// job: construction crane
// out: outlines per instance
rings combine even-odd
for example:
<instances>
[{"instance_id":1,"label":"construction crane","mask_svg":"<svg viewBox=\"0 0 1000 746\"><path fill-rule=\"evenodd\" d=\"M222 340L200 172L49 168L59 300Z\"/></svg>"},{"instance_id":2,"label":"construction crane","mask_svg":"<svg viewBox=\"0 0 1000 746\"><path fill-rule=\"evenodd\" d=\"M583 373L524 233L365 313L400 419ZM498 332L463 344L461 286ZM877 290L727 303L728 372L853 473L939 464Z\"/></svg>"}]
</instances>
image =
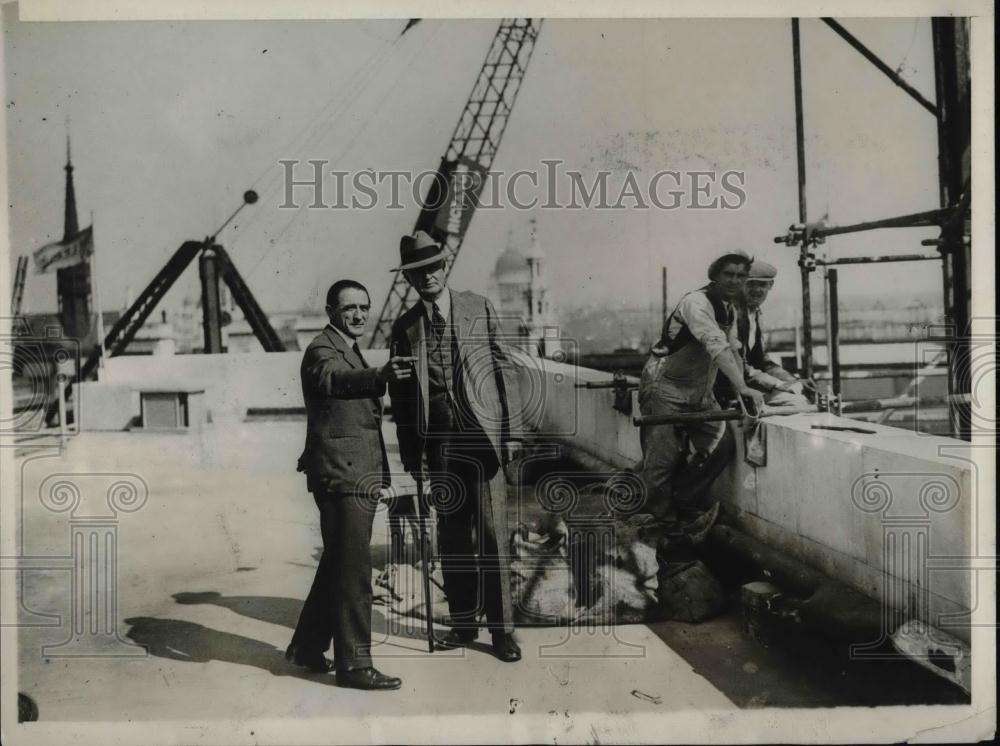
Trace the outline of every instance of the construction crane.
<instances>
[{"instance_id":1,"label":"construction crane","mask_svg":"<svg viewBox=\"0 0 1000 746\"><path fill-rule=\"evenodd\" d=\"M20 316L21 312L28 264L28 257L23 255L18 257L14 279L11 303L11 313L12 317Z\"/></svg>"},{"instance_id":2,"label":"construction crane","mask_svg":"<svg viewBox=\"0 0 1000 746\"><path fill-rule=\"evenodd\" d=\"M92 350L71 383L87 379L97 369L102 355L114 356L122 354L158 304L192 261L199 256L199 273L201 277L204 344L204 353L222 353L222 347L219 281L224 281L231 291L234 300L243 312L249 325L265 351L270 352L284 351L285 347L223 246L215 243L216 237L244 206L255 203L259 195L250 189L244 195L244 201L216 232L202 241L187 241L182 244L110 330L102 342ZM51 422L57 413L58 400L49 405L47 419Z\"/></svg>"},{"instance_id":3,"label":"construction crane","mask_svg":"<svg viewBox=\"0 0 1000 746\"><path fill-rule=\"evenodd\" d=\"M195 257L200 255L199 266L202 288L204 353L222 353L219 290L219 279L226 283L255 335L266 352L285 351L283 344L224 248L215 243L215 237L244 206L257 201L257 194L251 190L244 194L244 202L215 234L201 241L187 241L180 247L108 333L103 345L110 356L121 355L157 305ZM83 377L97 364L100 353L98 348L88 359L81 373Z\"/></svg>"},{"instance_id":4,"label":"construction crane","mask_svg":"<svg viewBox=\"0 0 1000 746\"><path fill-rule=\"evenodd\" d=\"M487 174L493 163L519 91L542 24L542 19L516 18L501 22L450 141L416 223L415 230L424 230L443 245L445 252L445 273L449 275L460 249ZM369 344L369 348L386 347L390 340L391 325L407 306L411 289L402 273L397 272Z\"/></svg>"}]
</instances>

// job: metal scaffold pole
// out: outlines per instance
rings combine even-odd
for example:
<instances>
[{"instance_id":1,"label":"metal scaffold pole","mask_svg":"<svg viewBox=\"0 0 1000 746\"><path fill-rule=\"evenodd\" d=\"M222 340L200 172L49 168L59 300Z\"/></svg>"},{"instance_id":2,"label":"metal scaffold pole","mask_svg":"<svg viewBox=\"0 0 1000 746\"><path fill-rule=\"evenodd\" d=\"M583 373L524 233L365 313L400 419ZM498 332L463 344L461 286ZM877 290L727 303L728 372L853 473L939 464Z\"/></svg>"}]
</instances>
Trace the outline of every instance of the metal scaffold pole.
<instances>
[{"instance_id":1,"label":"metal scaffold pole","mask_svg":"<svg viewBox=\"0 0 1000 746\"><path fill-rule=\"evenodd\" d=\"M971 135L971 116L967 20L959 18L933 18L932 23L937 104L939 182L941 208L960 205L968 199L968 191L971 187L968 161ZM943 223L938 248L942 255L945 272L945 311L947 322L952 328L949 345L949 394L965 394L971 391L970 351L971 315L970 250L965 240L964 210ZM953 435L968 441L971 437L971 408L968 403L955 399L949 407Z\"/></svg>"},{"instance_id":2,"label":"metal scaffold pole","mask_svg":"<svg viewBox=\"0 0 1000 746\"><path fill-rule=\"evenodd\" d=\"M923 240L921 245L938 247L942 268L949 365L949 403L953 435L963 439L971 438L971 306L971 250L967 235L967 220L971 202L970 155L971 125L969 44L968 18L932 18L937 103L932 103L834 19L826 18L821 20L937 120L940 208L841 226L830 226L823 220L813 224L807 222L806 182L800 32L799 19L791 19L798 188L798 224L790 227L787 235L774 237L775 242L798 247L802 287L802 351L800 369L806 376L813 376L813 340L811 316L810 272L818 265L828 269L827 279L837 280L833 266L928 261L939 257L923 254L887 255L817 260L809 248L832 236L892 228L939 227L940 238ZM830 331L831 319L827 319L828 352L837 330ZM836 285L824 284L829 292Z\"/></svg>"},{"instance_id":3,"label":"metal scaffold pole","mask_svg":"<svg viewBox=\"0 0 1000 746\"><path fill-rule=\"evenodd\" d=\"M827 352L832 381L831 385L836 408L838 412L841 404L842 391L839 346L839 310L838 273L837 269L828 269L826 275L828 290L828 304L827 308L828 324Z\"/></svg>"},{"instance_id":4,"label":"metal scaffold pole","mask_svg":"<svg viewBox=\"0 0 1000 746\"><path fill-rule=\"evenodd\" d=\"M799 21L796 17L791 22L792 39L796 137L798 192L798 213L799 223L804 225L807 220L806 181L801 61ZM808 241L804 238L801 245L799 262L802 288L802 364L801 373L803 377L811 378L813 374L813 350L811 308L810 277L811 270Z\"/></svg>"}]
</instances>

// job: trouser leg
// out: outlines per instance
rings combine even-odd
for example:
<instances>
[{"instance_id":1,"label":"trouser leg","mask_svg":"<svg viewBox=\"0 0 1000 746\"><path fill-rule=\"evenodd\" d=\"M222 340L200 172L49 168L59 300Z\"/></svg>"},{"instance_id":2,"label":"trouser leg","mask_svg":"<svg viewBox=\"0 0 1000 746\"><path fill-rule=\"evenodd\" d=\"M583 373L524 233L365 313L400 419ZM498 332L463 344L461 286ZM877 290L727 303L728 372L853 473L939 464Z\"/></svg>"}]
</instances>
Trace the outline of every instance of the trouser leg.
<instances>
[{"instance_id":1,"label":"trouser leg","mask_svg":"<svg viewBox=\"0 0 1000 746\"><path fill-rule=\"evenodd\" d=\"M438 510L439 520L438 540L446 595L454 625L460 627L475 627L480 614L484 611L491 631L513 631L513 618L510 596L509 559L506 555L507 530L505 478L487 441L470 439L472 444L462 444L445 457L445 471L461 491L461 502L453 510Z\"/></svg>"},{"instance_id":2,"label":"trouser leg","mask_svg":"<svg viewBox=\"0 0 1000 746\"><path fill-rule=\"evenodd\" d=\"M673 493L677 506L682 509L696 509L702 506L713 483L732 460L736 451L736 444L731 429L723 422L705 422L686 428L686 435L694 453L689 453L687 462L677 470Z\"/></svg>"},{"instance_id":3,"label":"trouser leg","mask_svg":"<svg viewBox=\"0 0 1000 746\"><path fill-rule=\"evenodd\" d=\"M639 475L643 485L645 496L645 509L661 520L666 520L673 517L672 485L676 468L682 456L682 441L676 425L658 425L641 428L640 439L643 455L642 467ZM642 410L642 414L663 414L668 413L661 408L650 408L650 410Z\"/></svg>"},{"instance_id":4,"label":"trouser leg","mask_svg":"<svg viewBox=\"0 0 1000 746\"><path fill-rule=\"evenodd\" d=\"M302 608L291 643L304 654L323 653L330 647L334 626L334 615L331 588L335 562L334 557L333 516L324 516L324 504L326 500L317 495L316 500L320 513L320 521L323 549L309 593Z\"/></svg>"},{"instance_id":5,"label":"trouser leg","mask_svg":"<svg viewBox=\"0 0 1000 746\"><path fill-rule=\"evenodd\" d=\"M438 544L445 594L448 601L450 615L454 626L464 628L474 628L481 606L478 597L478 570L473 537L473 519L476 513L470 501L469 490L463 489L459 504L442 508L441 502L437 502L438 526Z\"/></svg>"},{"instance_id":6,"label":"trouser leg","mask_svg":"<svg viewBox=\"0 0 1000 746\"><path fill-rule=\"evenodd\" d=\"M487 621L490 631L496 633L504 632L509 633L514 630L510 583L510 562L508 540L509 536L506 513L506 486L504 472L500 469L494 476L481 484L479 505L480 509L480 567L482 575L482 589Z\"/></svg>"},{"instance_id":7,"label":"trouser leg","mask_svg":"<svg viewBox=\"0 0 1000 746\"><path fill-rule=\"evenodd\" d=\"M676 515L672 499L674 474L683 457L681 433L676 425L657 425L640 428L640 443L643 455L643 461L639 476L642 481L646 510L662 521L672 520ZM639 393L640 414L645 415L661 415L678 413L689 410L673 399L671 388L661 380L660 367L662 362L651 356L644 367L640 378Z\"/></svg>"},{"instance_id":8,"label":"trouser leg","mask_svg":"<svg viewBox=\"0 0 1000 746\"><path fill-rule=\"evenodd\" d=\"M370 546L376 502L372 497L339 496L328 503L327 511L332 515L332 535L334 560L334 571L331 585L334 609L333 626L334 659L337 671L349 670L371 666L371 612L373 596L371 582L372 567Z\"/></svg>"}]
</instances>

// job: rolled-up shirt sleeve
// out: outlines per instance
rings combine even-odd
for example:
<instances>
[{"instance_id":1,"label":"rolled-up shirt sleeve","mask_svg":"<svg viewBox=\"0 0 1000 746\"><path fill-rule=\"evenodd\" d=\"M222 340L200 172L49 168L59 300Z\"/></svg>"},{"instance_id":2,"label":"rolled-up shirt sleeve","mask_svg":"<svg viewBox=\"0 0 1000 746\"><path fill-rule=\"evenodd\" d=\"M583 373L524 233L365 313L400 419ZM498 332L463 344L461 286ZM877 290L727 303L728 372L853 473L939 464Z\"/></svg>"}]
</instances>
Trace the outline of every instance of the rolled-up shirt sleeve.
<instances>
[{"instance_id":1,"label":"rolled-up shirt sleeve","mask_svg":"<svg viewBox=\"0 0 1000 746\"><path fill-rule=\"evenodd\" d=\"M676 315L681 317L693 336L699 341L713 359L726 350L731 350L733 342L716 320L714 311L710 301L703 292L695 292L689 294L682 299L678 306Z\"/></svg>"},{"instance_id":2,"label":"rolled-up shirt sleeve","mask_svg":"<svg viewBox=\"0 0 1000 746\"><path fill-rule=\"evenodd\" d=\"M766 371L759 370L747 364L744 369L747 382L755 388L768 392L773 391L785 382Z\"/></svg>"}]
</instances>

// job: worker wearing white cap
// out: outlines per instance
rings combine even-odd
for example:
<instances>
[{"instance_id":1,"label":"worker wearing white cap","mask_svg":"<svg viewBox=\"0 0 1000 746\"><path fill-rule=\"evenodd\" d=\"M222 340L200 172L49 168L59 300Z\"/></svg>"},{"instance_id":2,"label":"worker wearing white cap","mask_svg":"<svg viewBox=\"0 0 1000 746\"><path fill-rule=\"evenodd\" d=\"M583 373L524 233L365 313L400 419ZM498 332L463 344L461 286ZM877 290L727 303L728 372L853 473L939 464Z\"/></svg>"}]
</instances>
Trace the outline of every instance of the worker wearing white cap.
<instances>
[{"instance_id":1,"label":"worker wearing white cap","mask_svg":"<svg viewBox=\"0 0 1000 746\"><path fill-rule=\"evenodd\" d=\"M763 405L763 394L748 385L744 378L735 325L737 303L752 260L741 250L722 255L712 262L708 271L710 284L686 294L666 320L660 340L652 349L640 379L639 404L642 415L679 414L707 412L721 409L712 391L720 370L735 389L758 409ZM665 526L684 518L678 512L697 512L709 487L732 456L734 449L723 422L711 421L647 427L640 431L643 459L640 475L645 495L645 509Z\"/></svg>"},{"instance_id":2,"label":"worker wearing white cap","mask_svg":"<svg viewBox=\"0 0 1000 746\"><path fill-rule=\"evenodd\" d=\"M815 391L812 381L799 379L767 355L763 343L763 331L761 323L761 307L773 286L777 271L775 266L756 258L752 263L738 303L737 330L742 352L746 382L752 387L764 393L766 404L773 406L804 406L809 404L804 391Z\"/></svg>"}]
</instances>

